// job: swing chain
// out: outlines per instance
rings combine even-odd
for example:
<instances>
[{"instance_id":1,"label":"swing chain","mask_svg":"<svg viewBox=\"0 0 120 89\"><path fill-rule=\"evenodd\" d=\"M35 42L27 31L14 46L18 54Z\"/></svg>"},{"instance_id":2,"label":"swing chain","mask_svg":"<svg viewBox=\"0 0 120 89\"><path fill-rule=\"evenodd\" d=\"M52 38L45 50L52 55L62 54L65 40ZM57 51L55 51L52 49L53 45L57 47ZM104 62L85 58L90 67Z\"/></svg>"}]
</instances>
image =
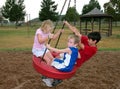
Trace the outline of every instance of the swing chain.
<instances>
[{"instance_id":1,"label":"swing chain","mask_svg":"<svg viewBox=\"0 0 120 89\"><path fill-rule=\"evenodd\" d=\"M65 6L65 5L67 1L68 0L65 0L64 4L60 13L60 17L59 20L61 20L61 15ZM55 49L57 47L59 40L62 34L62 32L60 32L57 42L55 46ZM42 60L45 60L43 59L47 50L47 48L46 48L44 53L42 57ZM55 27L52 33L54 33L55 30L58 23L58 20L55 25ZM70 4L71 0L69 0L68 7L67 6L67 11L68 11ZM51 40L52 39L49 39L48 44L50 44ZM63 24L62 29L64 28L65 24Z\"/></svg>"}]
</instances>

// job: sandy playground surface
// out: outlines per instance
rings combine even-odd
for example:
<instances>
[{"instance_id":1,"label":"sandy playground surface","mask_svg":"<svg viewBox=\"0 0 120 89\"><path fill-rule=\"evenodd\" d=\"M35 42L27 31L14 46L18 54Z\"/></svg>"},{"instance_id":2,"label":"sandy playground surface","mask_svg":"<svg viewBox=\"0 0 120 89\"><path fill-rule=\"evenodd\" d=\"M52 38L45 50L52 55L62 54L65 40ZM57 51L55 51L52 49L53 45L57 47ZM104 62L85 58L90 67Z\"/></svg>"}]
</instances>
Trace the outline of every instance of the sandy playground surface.
<instances>
[{"instance_id":1,"label":"sandy playground surface","mask_svg":"<svg viewBox=\"0 0 120 89\"><path fill-rule=\"evenodd\" d=\"M109 52L101 51L100 51L90 60L83 64L72 78L65 80L62 83L55 87L51 88L46 87L42 81L41 80L41 75L37 73L34 69L32 65L32 53L30 52L0 52L0 89L120 89L120 51Z\"/></svg>"}]
</instances>

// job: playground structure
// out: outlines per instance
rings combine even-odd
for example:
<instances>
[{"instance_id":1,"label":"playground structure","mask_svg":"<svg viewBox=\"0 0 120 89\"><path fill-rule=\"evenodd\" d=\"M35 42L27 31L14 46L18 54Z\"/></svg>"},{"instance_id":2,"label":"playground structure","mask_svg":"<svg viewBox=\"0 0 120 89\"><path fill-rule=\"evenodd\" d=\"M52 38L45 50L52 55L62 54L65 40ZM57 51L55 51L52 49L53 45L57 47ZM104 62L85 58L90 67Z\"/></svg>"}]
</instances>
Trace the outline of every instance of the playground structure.
<instances>
[{"instance_id":1,"label":"playground structure","mask_svg":"<svg viewBox=\"0 0 120 89\"><path fill-rule=\"evenodd\" d=\"M82 32L86 34L86 36L89 32L98 31L101 33L106 33L107 36L111 36L112 34L112 16L105 14L96 8L94 8L94 9L86 14L85 14L81 16L80 17L80 30L81 34ZM83 22L84 24L82 27ZM90 22L90 24L87 23ZM86 27L83 27L84 26Z\"/></svg>"}]
</instances>

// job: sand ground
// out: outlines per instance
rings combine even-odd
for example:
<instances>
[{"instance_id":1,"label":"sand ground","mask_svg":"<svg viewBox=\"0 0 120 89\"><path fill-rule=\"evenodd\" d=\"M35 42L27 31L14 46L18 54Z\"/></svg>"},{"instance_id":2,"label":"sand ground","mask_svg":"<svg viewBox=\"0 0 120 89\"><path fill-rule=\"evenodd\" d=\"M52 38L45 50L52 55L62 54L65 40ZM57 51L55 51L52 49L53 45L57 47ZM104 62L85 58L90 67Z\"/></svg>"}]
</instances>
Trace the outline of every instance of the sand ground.
<instances>
[{"instance_id":1,"label":"sand ground","mask_svg":"<svg viewBox=\"0 0 120 89\"><path fill-rule=\"evenodd\" d=\"M108 51L110 52L104 51L99 51L97 54L88 61L82 65L73 77L69 79L63 81L62 83L55 87L51 88L49 88L46 86L44 84L41 80L41 75L37 73L34 69L32 65L32 53L30 52L0 52L0 89L120 89L120 51Z\"/></svg>"}]
</instances>

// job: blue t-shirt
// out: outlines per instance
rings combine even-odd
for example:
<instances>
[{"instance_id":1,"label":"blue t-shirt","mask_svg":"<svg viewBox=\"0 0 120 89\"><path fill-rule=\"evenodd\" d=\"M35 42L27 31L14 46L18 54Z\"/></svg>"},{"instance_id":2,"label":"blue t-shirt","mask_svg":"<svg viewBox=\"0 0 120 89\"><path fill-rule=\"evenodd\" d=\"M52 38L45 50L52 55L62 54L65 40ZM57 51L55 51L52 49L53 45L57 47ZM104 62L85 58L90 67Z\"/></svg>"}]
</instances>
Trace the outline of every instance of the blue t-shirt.
<instances>
[{"instance_id":1,"label":"blue t-shirt","mask_svg":"<svg viewBox=\"0 0 120 89\"><path fill-rule=\"evenodd\" d=\"M61 59L55 58L51 65L55 67L57 69L64 72L68 72L72 71L73 68L75 64L78 57L78 48L74 47L69 47L72 52L71 54L65 53L64 52L64 57Z\"/></svg>"}]
</instances>

